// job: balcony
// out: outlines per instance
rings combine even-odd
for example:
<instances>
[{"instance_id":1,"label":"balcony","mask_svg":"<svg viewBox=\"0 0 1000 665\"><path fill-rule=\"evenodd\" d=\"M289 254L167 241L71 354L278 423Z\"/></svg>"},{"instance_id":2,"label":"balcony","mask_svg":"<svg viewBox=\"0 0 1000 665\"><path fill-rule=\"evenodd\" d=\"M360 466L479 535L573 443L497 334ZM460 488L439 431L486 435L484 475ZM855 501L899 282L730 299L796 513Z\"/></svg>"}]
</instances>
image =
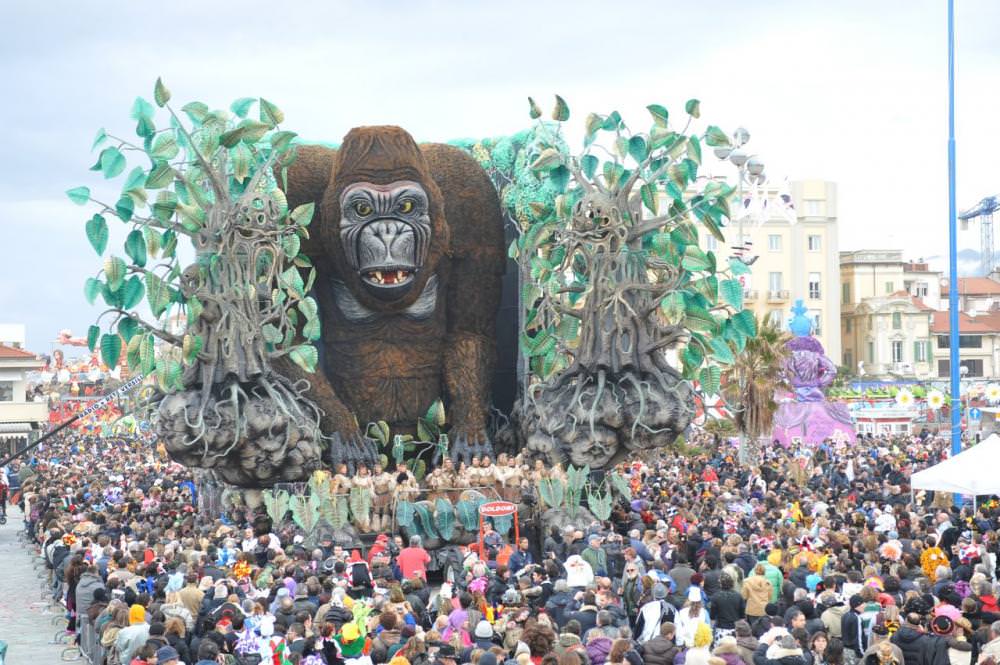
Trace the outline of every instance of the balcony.
<instances>
[{"instance_id":1,"label":"balcony","mask_svg":"<svg viewBox=\"0 0 1000 665\"><path fill-rule=\"evenodd\" d=\"M767 298L768 302L780 302L789 300L790 295L788 290L769 290L767 293Z\"/></svg>"},{"instance_id":2,"label":"balcony","mask_svg":"<svg viewBox=\"0 0 1000 665\"><path fill-rule=\"evenodd\" d=\"M48 419L48 410L46 402L0 402L0 423L7 422L46 422Z\"/></svg>"},{"instance_id":3,"label":"balcony","mask_svg":"<svg viewBox=\"0 0 1000 665\"><path fill-rule=\"evenodd\" d=\"M750 301L757 300L759 296L759 292L756 290L744 289L743 294L743 299L746 301Z\"/></svg>"}]
</instances>

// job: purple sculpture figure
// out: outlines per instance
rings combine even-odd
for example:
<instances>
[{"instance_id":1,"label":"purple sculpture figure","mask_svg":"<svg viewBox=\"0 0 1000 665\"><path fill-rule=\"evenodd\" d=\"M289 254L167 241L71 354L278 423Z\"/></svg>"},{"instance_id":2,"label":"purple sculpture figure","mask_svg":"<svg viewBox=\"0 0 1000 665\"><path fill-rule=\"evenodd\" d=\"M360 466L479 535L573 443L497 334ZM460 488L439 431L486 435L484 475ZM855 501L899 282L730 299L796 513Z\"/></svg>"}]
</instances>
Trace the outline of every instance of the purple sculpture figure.
<instances>
[{"instance_id":1,"label":"purple sculpture figure","mask_svg":"<svg viewBox=\"0 0 1000 665\"><path fill-rule=\"evenodd\" d=\"M789 327L794 336L787 344L790 354L785 366L786 375L794 391L791 399L780 404L774 419L773 439L786 447L797 441L810 445L817 445L828 439L852 443L856 440L854 424L845 404L827 401L825 391L835 378L837 370L835 365L825 354L821 343L812 335L813 325L801 300L797 300L792 310L793 314Z\"/></svg>"}]
</instances>

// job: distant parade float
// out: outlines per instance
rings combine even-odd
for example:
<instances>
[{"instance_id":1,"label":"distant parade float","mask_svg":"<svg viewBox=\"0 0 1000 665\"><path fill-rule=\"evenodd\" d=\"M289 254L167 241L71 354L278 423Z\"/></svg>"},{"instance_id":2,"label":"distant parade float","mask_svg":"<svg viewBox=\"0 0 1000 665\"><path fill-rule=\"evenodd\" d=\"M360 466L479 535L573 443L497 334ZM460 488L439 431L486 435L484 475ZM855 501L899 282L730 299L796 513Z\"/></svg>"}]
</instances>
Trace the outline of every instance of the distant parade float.
<instances>
[{"instance_id":1,"label":"distant parade float","mask_svg":"<svg viewBox=\"0 0 1000 665\"><path fill-rule=\"evenodd\" d=\"M791 399L780 403L774 419L773 439L785 447L795 443L818 445L828 440L854 444L856 438L855 427L849 411L845 404L828 400L825 391L836 378L837 370L835 365L825 354L822 345L813 335L813 323L806 315L807 310L799 299L792 309L794 315L789 326L794 336L787 343L790 354L786 364L787 379L793 391Z\"/></svg>"}]
</instances>

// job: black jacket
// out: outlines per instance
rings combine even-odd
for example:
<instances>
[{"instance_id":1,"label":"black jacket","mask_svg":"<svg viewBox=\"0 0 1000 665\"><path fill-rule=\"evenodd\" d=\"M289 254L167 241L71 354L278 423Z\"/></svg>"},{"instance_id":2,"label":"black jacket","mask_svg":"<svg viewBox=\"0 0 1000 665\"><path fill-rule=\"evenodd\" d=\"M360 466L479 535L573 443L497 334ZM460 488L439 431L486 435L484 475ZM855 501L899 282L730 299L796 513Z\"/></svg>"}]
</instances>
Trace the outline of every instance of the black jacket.
<instances>
[{"instance_id":1,"label":"black jacket","mask_svg":"<svg viewBox=\"0 0 1000 665\"><path fill-rule=\"evenodd\" d=\"M897 645L903 653L904 659L904 665L948 665L949 661L947 649L947 642L943 639L923 633L904 625L891 637L891 642Z\"/></svg>"},{"instance_id":2,"label":"black jacket","mask_svg":"<svg viewBox=\"0 0 1000 665\"><path fill-rule=\"evenodd\" d=\"M645 643L641 648L641 654L643 659L644 665L673 665L674 659L679 651L679 647L670 640L661 636L657 636Z\"/></svg>"},{"instance_id":3,"label":"black jacket","mask_svg":"<svg viewBox=\"0 0 1000 665\"><path fill-rule=\"evenodd\" d=\"M843 644L845 650L850 649L854 651L856 656L860 658L863 654L867 647L867 639L861 623L861 619L859 614L852 610L850 610L841 617L841 628ZM905 665L911 665L908 661Z\"/></svg>"},{"instance_id":4,"label":"black jacket","mask_svg":"<svg viewBox=\"0 0 1000 665\"><path fill-rule=\"evenodd\" d=\"M597 608L591 605L586 605L581 607L579 611L573 612L565 613L564 618L567 622L573 619L577 620L580 624L581 629L580 634L584 637L590 629L596 627L597 621Z\"/></svg>"},{"instance_id":5,"label":"black jacket","mask_svg":"<svg viewBox=\"0 0 1000 665\"><path fill-rule=\"evenodd\" d=\"M745 605L745 601L739 593L731 590L724 590L716 593L712 600L710 611L710 615L718 628L727 629L733 629L736 621L742 619L744 615Z\"/></svg>"}]
</instances>

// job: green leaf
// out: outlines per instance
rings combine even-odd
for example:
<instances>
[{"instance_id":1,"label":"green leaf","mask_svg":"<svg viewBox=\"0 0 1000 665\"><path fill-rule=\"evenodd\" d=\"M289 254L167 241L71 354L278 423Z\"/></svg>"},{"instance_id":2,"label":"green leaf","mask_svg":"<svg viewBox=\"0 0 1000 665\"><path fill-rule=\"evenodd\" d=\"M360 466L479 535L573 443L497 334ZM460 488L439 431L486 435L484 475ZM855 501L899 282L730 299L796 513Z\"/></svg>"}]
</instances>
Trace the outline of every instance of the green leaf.
<instances>
[{"instance_id":1,"label":"green leaf","mask_svg":"<svg viewBox=\"0 0 1000 665\"><path fill-rule=\"evenodd\" d=\"M711 125L706 129L705 136L705 143L711 147L731 146L731 144L729 136L717 126Z\"/></svg>"},{"instance_id":2,"label":"green leaf","mask_svg":"<svg viewBox=\"0 0 1000 665\"><path fill-rule=\"evenodd\" d=\"M172 132L163 132L156 137L149 152L151 158L155 160L170 160L177 156L179 152L179 148L176 137Z\"/></svg>"},{"instance_id":3,"label":"green leaf","mask_svg":"<svg viewBox=\"0 0 1000 665\"><path fill-rule=\"evenodd\" d=\"M266 123L272 127L279 125L285 120L284 112L275 105L263 98L260 98L260 106L259 115L260 121Z\"/></svg>"},{"instance_id":4,"label":"green leaf","mask_svg":"<svg viewBox=\"0 0 1000 665\"><path fill-rule=\"evenodd\" d=\"M116 292L121 288L126 274L127 268L125 262L120 257L112 256L104 261L104 271L108 287L112 292Z\"/></svg>"},{"instance_id":5,"label":"green leaf","mask_svg":"<svg viewBox=\"0 0 1000 665\"><path fill-rule=\"evenodd\" d=\"M177 199L176 195L173 191L163 190L158 193L156 201L152 207L154 216L159 220L165 222L170 220L176 210L177 204Z\"/></svg>"},{"instance_id":6,"label":"green leaf","mask_svg":"<svg viewBox=\"0 0 1000 665\"><path fill-rule=\"evenodd\" d=\"M147 298L153 315L158 318L163 314L170 301L170 294L169 289L165 282L157 275L153 273L145 273L145 279Z\"/></svg>"},{"instance_id":7,"label":"green leaf","mask_svg":"<svg viewBox=\"0 0 1000 665\"><path fill-rule=\"evenodd\" d=\"M109 236L109 232L105 218L102 215L96 214L86 223L85 230L88 240L98 255L102 255L106 248Z\"/></svg>"},{"instance_id":8,"label":"green leaf","mask_svg":"<svg viewBox=\"0 0 1000 665\"><path fill-rule=\"evenodd\" d=\"M642 163L648 155L648 147L645 140L640 136L633 136L628 141L628 154L638 163Z\"/></svg>"},{"instance_id":9,"label":"green leaf","mask_svg":"<svg viewBox=\"0 0 1000 665\"><path fill-rule=\"evenodd\" d=\"M97 132L93 141L91 150L93 151L97 147L105 141L107 137L106 131L102 126Z\"/></svg>"},{"instance_id":10,"label":"green leaf","mask_svg":"<svg viewBox=\"0 0 1000 665\"><path fill-rule=\"evenodd\" d=\"M310 373L315 371L318 360L318 352L316 347L307 344L294 347L289 354L290 358L301 368Z\"/></svg>"},{"instance_id":11,"label":"green leaf","mask_svg":"<svg viewBox=\"0 0 1000 665\"><path fill-rule=\"evenodd\" d=\"M170 91L166 88L159 76L154 87L154 100L158 107L164 107L171 97Z\"/></svg>"},{"instance_id":12,"label":"green leaf","mask_svg":"<svg viewBox=\"0 0 1000 665\"><path fill-rule=\"evenodd\" d=\"M685 104L685 109L686 113L695 118L700 118L700 101L697 99L689 99Z\"/></svg>"},{"instance_id":13,"label":"green leaf","mask_svg":"<svg viewBox=\"0 0 1000 665\"><path fill-rule=\"evenodd\" d=\"M72 202L78 205L84 205L89 201L90 191L88 187L80 186L67 190L66 194Z\"/></svg>"},{"instance_id":14,"label":"green leaf","mask_svg":"<svg viewBox=\"0 0 1000 665\"><path fill-rule=\"evenodd\" d=\"M117 332L122 337L126 344L129 342L139 329L139 325L136 319L129 317L124 317L118 322Z\"/></svg>"},{"instance_id":15,"label":"green leaf","mask_svg":"<svg viewBox=\"0 0 1000 665\"><path fill-rule=\"evenodd\" d=\"M700 332L715 333L718 327L718 323L709 311L696 305L687 304L685 312L684 326L693 331Z\"/></svg>"},{"instance_id":16,"label":"green leaf","mask_svg":"<svg viewBox=\"0 0 1000 665\"><path fill-rule=\"evenodd\" d=\"M241 141L245 143L254 143L262 138L272 126L265 123L250 119L246 119L239 123L238 127L243 130Z\"/></svg>"},{"instance_id":17,"label":"green leaf","mask_svg":"<svg viewBox=\"0 0 1000 665\"><path fill-rule=\"evenodd\" d=\"M290 214L290 220L296 224L304 227L309 225L312 220L314 214L315 206L314 202L307 203L297 206Z\"/></svg>"},{"instance_id":18,"label":"green leaf","mask_svg":"<svg viewBox=\"0 0 1000 665\"><path fill-rule=\"evenodd\" d=\"M730 319L735 327L741 332L748 337L756 336L757 332L757 325L755 315L749 310L742 310L736 314Z\"/></svg>"},{"instance_id":19,"label":"green leaf","mask_svg":"<svg viewBox=\"0 0 1000 665\"><path fill-rule=\"evenodd\" d=\"M562 156L556 148L549 147L544 149L530 166L531 169L537 171L546 171L554 169L562 164Z\"/></svg>"},{"instance_id":20,"label":"green leaf","mask_svg":"<svg viewBox=\"0 0 1000 665\"><path fill-rule=\"evenodd\" d=\"M182 355L184 360L189 364L193 364L197 357L203 347L204 341L200 335L194 335L188 334L184 336L182 344Z\"/></svg>"},{"instance_id":21,"label":"green leaf","mask_svg":"<svg viewBox=\"0 0 1000 665\"><path fill-rule=\"evenodd\" d=\"M87 341L87 345L90 352L95 350L100 333L100 329L97 325L92 325L88 327Z\"/></svg>"},{"instance_id":22,"label":"green leaf","mask_svg":"<svg viewBox=\"0 0 1000 665\"><path fill-rule=\"evenodd\" d=\"M640 188L640 193L643 204L655 215L658 213L658 198L655 183L645 183Z\"/></svg>"},{"instance_id":23,"label":"green leaf","mask_svg":"<svg viewBox=\"0 0 1000 665\"><path fill-rule=\"evenodd\" d=\"M106 366L110 369L117 367L122 348L122 339L116 334L105 334L101 336L100 344L102 360Z\"/></svg>"},{"instance_id":24,"label":"green leaf","mask_svg":"<svg viewBox=\"0 0 1000 665\"><path fill-rule=\"evenodd\" d=\"M145 187L149 189L157 189L168 186L173 179L175 171L166 161L156 161L153 169L146 178Z\"/></svg>"},{"instance_id":25,"label":"green leaf","mask_svg":"<svg viewBox=\"0 0 1000 665\"><path fill-rule=\"evenodd\" d=\"M655 124L662 127L666 127L668 123L669 114L666 108L658 104L653 104L646 107L652 116Z\"/></svg>"},{"instance_id":26,"label":"green leaf","mask_svg":"<svg viewBox=\"0 0 1000 665\"><path fill-rule=\"evenodd\" d=\"M562 122L568 120L570 116L570 110L564 99L560 95L555 95L556 102L552 114L553 121L554 120Z\"/></svg>"},{"instance_id":27,"label":"green leaf","mask_svg":"<svg viewBox=\"0 0 1000 665\"><path fill-rule=\"evenodd\" d=\"M694 136L689 136L686 145L688 158L696 165L700 165L702 162L702 154L700 141Z\"/></svg>"},{"instance_id":28,"label":"green leaf","mask_svg":"<svg viewBox=\"0 0 1000 665\"><path fill-rule=\"evenodd\" d=\"M241 141L247 130L241 126L225 132L218 138L221 145L227 148L231 148Z\"/></svg>"},{"instance_id":29,"label":"green leaf","mask_svg":"<svg viewBox=\"0 0 1000 665\"><path fill-rule=\"evenodd\" d=\"M93 305L96 300L97 295L101 292L102 284L98 279L90 277L85 281L84 292L85 297L90 305Z\"/></svg>"},{"instance_id":30,"label":"green leaf","mask_svg":"<svg viewBox=\"0 0 1000 665\"><path fill-rule=\"evenodd\" d=\"M316 341L320 339L321 335L321 324L319 318L308 319L302 329L302 333L305 338L311 341Z\"/></svg>"},{"instance_id":31,"label":"green leaf","mask_svg":"<svg viewBox=\"0 0 1000 665\"><path fill-rule=\"evenodd\" d=\"M257 101L256 98L250 97L244 97L236 100L230 105L230 109L234 114L240 118L246 118L251 107Z\"/></svg>"},{"instance_id":32,"label":"green leaf","mask_svg":"<svg viewBox=\"0 0 1000 665\"><path fill-rule=\"evenodd\" d=\"M692 271L702 271L710 269L711 263L706 254L696 245L691 244L685 248L685 254L682 260L682 267L687 270Z\"/></svg>"},{"instance_id":33,"label":"green leaf","mask_svg":"<svg viewBox=\"0 0 1000 665\"><path fill-rule=\"evenodd\" d=\"M188 115L192 122L197 125L201 125L209 114L209 108L205 103L195 101L187 104L180 109Z\"/></svg>"},{"instance_id":34,"label":"green leaf","mask_svg":"<svg viewBox=\"0 0 1000 665\"><path fill-rule=\"evenodd\" d=\"M719 366L715 365L710 365L702 368L699 374L699 380L701 391L707 395L715 395L719 392L721 380L721 370Z\"/></svg>"},{"instance_id":35,"label":"green leaf","mask_svg":"<svg viewBox=\"0 0 1000 665\"><path fill-rule=\"evenodd\" d=\"M735 279L727 279L720 282L720 293L723 301L737 311L742 309L743 305L743 288L740 282Z\"/></svg>"},{"instance_id":36,"label":"green leaf","mask_svg":"<svg viewBox=\"0 0 1000 665\"><path fill-rule=\"evenodd\" d=\"M666 295L660 302L660 307L666 320L672 325L677 325L683 321L685 314L685 303L682 292L674 292Z\"/></svg>"},{"instance_id":37,"label":"green leaf","mask_svg":"<svg viewBox=\"0 0 1000 665\"><path fill-rule=\"evenodd\" d=\"M737 276L751 273L751 268L738 258L729 258L729 268L733 276Z\"/></svg>"},{"instance_id":38,"label":"green leaf","mask_svg":"<svg viewBox=\"0 0 1000 665\"><path fill-rule=\"evenodd\" d=\"M144 268L147 259L146 242L142 232L138 230L134 230L128 234L125 244L125 252L132 260L134 264Z\"/></svg>"},{"instance_id":39,"label":"green leaf","mask_svg":"<svg viewBox=\"0 0 1000 665\"><path fill-rule=\"evenodd\" d=\"M123 154L115 147L110 147L103 150L100 156L101 171L106 179L115 177L121 174L125 168L126 164L126 160Z\"/></svg>"},{"instance_id":40,"label":"green leaf","mask_svg":"<svg viewBox=\"0 0 1000 665\"><path fill-rule=\"evenodd\" d=\"M728 365L735 362L735 358L730 347L728 345L723 339L714 338L709 341L709 344L712 350L712 357L720 363Z\"/></svg>"},{"instance_id":41,"label":"green leaf","mask_svg":"<svg viewBox=\"0 0 1000 665\"><path fill-rule=\"evenodd\" d=\"M542 114L541 110L533 99L530 95L528 98L529 104L529 114L531 119L538 119Z\"/></svg>"},{"instance_id":42,"label":"green leaf","mask_svg":"<svg viewBox=\"0 0 1000 665\"><path fill-rule=\"evenodd\" d=\"M155 125L151 117L143 116L138 119L135 132L138 136L148 141L150 139L155 135L156 131Z\"/></svg>"},{"instance_id":43,"label":"green leaf","mask_svg":"<svg viewBox=\"0 0 1000 665\"><path fill-rule=\"evenodd\" d=\"M297 133L290 131L284 130L273 133L270 138L272 149L277 152L281 152L287 149L291 144Z\"/></svg>"},{"instance_id":44,"label":"green leaf","mask_svg":"<svg viewBox=\"0 0 1000 665\"><path fill-rule=\"evenodd\" d=\"M115 214L117 214L119 219L126 222L132 219L132 213L135 212L135 202L127 196L122 196L115 205Z\"/></svg>"},{"instance_id":45,"label":"green leaf","mask_svg":"<svg viewBox=\"0 0 1000 665\"><path fill-rule=\"evenodd\" d=\"M244 180L249 177L252 157L252 153L245 143L240 142L233 148L229 150L233 172L233 176L237 182L243 183Z\"/></svg>"},{"instance_id":46,"label":"green leaf","mask_svg":"<svg viewBox=\"0 0 1000 665\"><path fill-rule=\"evenodd\" d=\"M589 113L585 121L585 126L586 138L585 145L590 145L593 141L597 133L603 127L604 118L601 116L594 113Z\"/></svg>"},{"instance_id":47,"label":"green leaf","mask_svg":"<svg viewBox=\"0 0 1000 665\"><path fill-rule=\"evenodd\" d=\"M122 304L122 308L128 310L135 308L142 300L145 294L145 289L141 280L137 275L133 275L123 283L121 290Z\"/></svg>"},{"instance_id":48,"label":"green leaf","mask_svg":"<svg viewBox=\"0 0 1000 665\"><path fill-rule=\"evenodd\" d=\"M599 163L598 157L591 155L585 155L580 160L581 170L588 180L593 180Z\"/></svg>"},{"instance_id":49,"label":"green leaf","mask_svg":"<svg viewBox=\"0 0 1000 665\"><path fill-rule=\"evenodd\" d=\"M137 97L134 102L131 111L131 117L136 120L143 118L152 118L155 112L154 107L147 101L141 97Z\"/></svg>"}]
</instances>

